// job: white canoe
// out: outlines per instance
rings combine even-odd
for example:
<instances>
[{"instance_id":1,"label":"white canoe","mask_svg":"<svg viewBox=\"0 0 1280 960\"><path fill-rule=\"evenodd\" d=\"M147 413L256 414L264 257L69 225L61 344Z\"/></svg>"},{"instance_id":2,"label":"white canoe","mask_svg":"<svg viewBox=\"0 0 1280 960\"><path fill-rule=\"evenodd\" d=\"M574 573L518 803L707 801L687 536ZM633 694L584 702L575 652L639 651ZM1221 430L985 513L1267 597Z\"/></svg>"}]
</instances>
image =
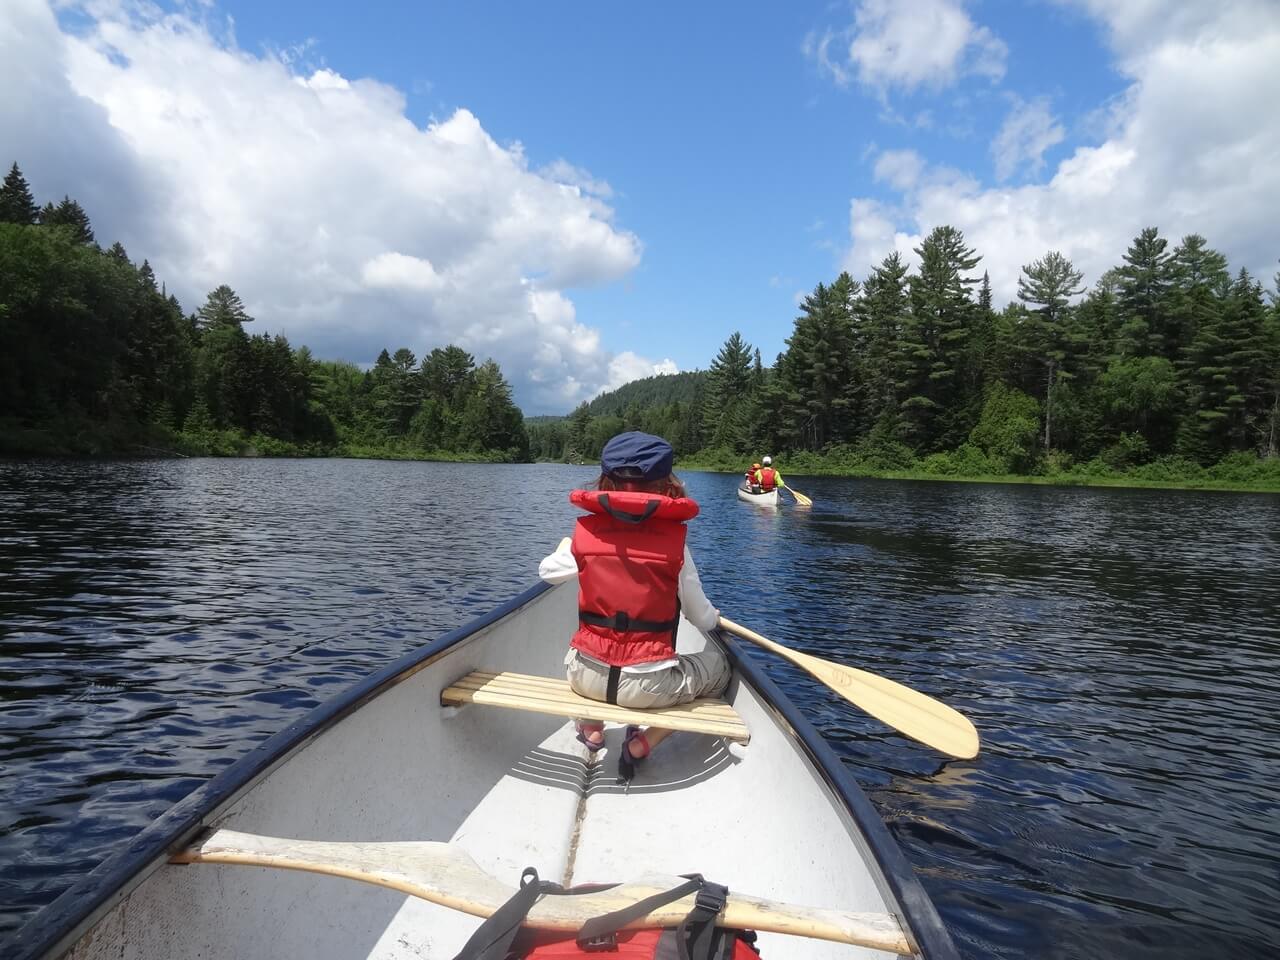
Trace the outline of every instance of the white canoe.
<instances>
[{"instance_id":1,"label":"white canoe","mask_svg":"<svg viewBox=\"0 0 1280 960\"><path fill-rule=\"evenodd\" d=\"M766 493L754 493L744 485L740 484L737 489L739 499L759 506L774 507L779 506L779 492L777 488Z\"/></svg>"},{"instance_id":2,"label":"white canoe","mask_svg":"<svg viewBox=\"0 0 1280 960\"><path fill-rule=\"evenodd\" d=\"M444 841L512 889L526 866L566 884L698 872L740 894L847 914L865 914L892 933L910 955L931 960L956 959L956 950L926 894L878 815L832 751L756 662L721 634L710 638L683 621L678 636L682 650L720 642L736 668L726 701L750 732L746 745L699 733L676 732L644 762L629 789L614 780L620 730L610 725L607 750L591 758L564 717L480 704L442 708L441 692L476 670L562 678L565 647L576 621L576 590L539 585L476 621L396 661L285 729L183 800L17 932L10 960L210 960L273 957L314 960L450 960L479 922L474 916L401 892L413 885L357 881L397 871L397 863L374 863L385 848L357 847L359 864L329 876L305 870L170 861L171 854L202 842L214 828L270 837L330 841ZM759 943L764 959L890 958L896 951L762 932Z\"/></svg>"}]
</instances>

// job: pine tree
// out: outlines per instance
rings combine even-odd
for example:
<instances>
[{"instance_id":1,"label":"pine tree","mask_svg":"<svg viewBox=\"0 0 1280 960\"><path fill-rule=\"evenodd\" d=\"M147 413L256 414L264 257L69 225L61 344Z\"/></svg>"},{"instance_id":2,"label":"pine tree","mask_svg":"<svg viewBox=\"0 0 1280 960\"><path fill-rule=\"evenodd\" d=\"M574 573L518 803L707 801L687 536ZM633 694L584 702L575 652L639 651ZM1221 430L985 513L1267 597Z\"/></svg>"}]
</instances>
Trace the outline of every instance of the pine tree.
<instances>
[{"instance_id":1,"label":"pine tree","mask_svg":"<svg viewBox=\"0 0 1280 960\"><path fill-rule=\"evenodd\" d=\"M252 322L253 318L248 315L240 298L228 285L222 284L208 294L206 302L196 313L196 321L199 329L206 330L222 326L234 326L238 328L245 323Z\"/></svg>"},{"instance_id":2,"label":"pine tree","mask_svg":"<svg viewBox=\"0 0 1280 960\"><path fill-rule=\"evenodd\" d=\"M1043 258L1023 267L1018 283L1018 298L1034 308L1029 323L1030 345L1037 359L1046 369L1044 397L1044 449L1048 453L1052 438L1052 406L1056 374L1083 345L1071 322L1070 299L1083 292L1082 275L1067 258L1057 251L1051 251Z\"/></svg>"},{"instance_id":3,"label":"pine tree","mask_svg":"<svg viewBox=\"0 0 1280 960\"><path fill-rule=\"evenodd\" d=\"M1117 347L1121 356L1138 356L1159 355L1171 358L1176 354L1177 340L1172 336L1168 297L1172 281L1171 255L1166 252L1167 241L1159 237L1157 228L1146 228L1132 243L1124 256L1125 265L1117 271L1121 324L1117 339Z\"/></svg>"},{"instance_id":4,"label":"pine tree","mask_svg":"<svg viewBox=\"0 0 1280 960\"><path fill-rule=\"evenodd\" d=\"M948 225L935 228L916 251L921 259L920 274L910 278L911 315L901 334L900 349L906 371L905 397L902 403L905 438L924 449L938 449L960 444L976 421L981 398L964 395L965 373L963 367L974 307L968 291L977 279L965 276L982 258L965 245L963 233Z\"/></svg>"},{"instance_id":5,"label":"pine tree","mask_svg":"<svg viewBox=\"0 0 1280 960\"><path fill-rule=\"evenodd\" d=\"M862 379L865 384L861 421L869 426L879 422L888 433L896 435L900 392L905 387L907 375L900 349L902 333L909 320L907 277L908 269L900 254L894 250L875 268L864 284L864 302L866 330L865 344L861 355Z\"/></svg>"},{"instance_id":6,"label":"pine tree","mask_svg":"<svg viewBox=\"0 0 1280 960\"><path fill-rule=\"evenodd\" d=\"M35 225L39 218L39 209L35 203L27 183L15 161L0 187L0 221L22 225Z\"/></svg>"},{"instance_id":7,"label":"pine tree","mask_svg":"<svg viewBox=\"0 0 1280 960\"><path fill-rule=\"evenodd\" d=\"M712 446L726 448L736 453L745 452L751 439L751 428L754 405L752 369L752 347L746 343L738 332L734 332L724 344L709 368L703 404L703 434Z\"/></svg>"},{"instance_id":8,"label":"pine tree","mask_svg":"<svg viewBox=\"0 0 1280 960\"><path fill-rule=\"evenodd\" d=\"M60 227L69 230L75 242L86 245L94 243L94 234L87 214L78 202L65 195L63 200L56 205L49 203L41 210L39 218L41 225L51 227Z\"/></svg>"}]
</instances>

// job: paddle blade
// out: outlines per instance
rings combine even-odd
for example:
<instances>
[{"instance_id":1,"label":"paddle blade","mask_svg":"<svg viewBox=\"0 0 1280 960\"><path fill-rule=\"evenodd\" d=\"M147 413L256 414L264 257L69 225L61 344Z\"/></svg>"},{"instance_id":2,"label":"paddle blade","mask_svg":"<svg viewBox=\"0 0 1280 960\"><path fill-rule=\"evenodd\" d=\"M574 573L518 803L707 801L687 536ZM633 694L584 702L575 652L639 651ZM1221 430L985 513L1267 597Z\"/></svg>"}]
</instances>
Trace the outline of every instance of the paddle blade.
<instances>
[{"instance_id":1,"label":"paddle blade","mask_svg":"<svg viewBox=\"0 0 1280 960\"><path fill-rule=\"evenodd\" d=\"M722 617L719 626L789 660L854 705L901 733L955 758L970 759L978 755L981 741L973 724L959 712L939 701L893 680L862 670L845 666L788 648Z\"/></svg>"},{"instance_id":2,"label":"paddle blade","mask_svg":"<svg viewBox=\"0 0 1280 960\"><path fill-rule=\"evenodd\" d=\"M813 502L811 498L790 487L786 487L789 489L799 505L807 507L812 506Z\"/></svg>"}]
</instances>

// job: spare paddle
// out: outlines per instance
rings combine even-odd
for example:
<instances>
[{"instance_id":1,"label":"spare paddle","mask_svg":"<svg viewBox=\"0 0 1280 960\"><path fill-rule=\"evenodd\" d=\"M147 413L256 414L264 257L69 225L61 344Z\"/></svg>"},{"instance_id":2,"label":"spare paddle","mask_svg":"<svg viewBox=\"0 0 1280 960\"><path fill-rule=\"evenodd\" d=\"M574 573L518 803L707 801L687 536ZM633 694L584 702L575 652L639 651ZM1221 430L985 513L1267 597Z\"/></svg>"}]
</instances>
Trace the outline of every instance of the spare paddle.
<instances>
[{"instance_id":1,"label":"spare paddle","mask_svg":"<svg viewBox=\"0 0 1280 960\"><path fill-rule=\"evenodd\" d=\"M478 917L489 917L514 894L516 890L483 871L463 849L448 843L424 841L376 842L339 842L286 839L254 835L221 829L171 857L171 862L234 864L291 869L358 880L395 890ZM730 893L727 904L715 922L720 926L793 935L857 945L896 954L910 954L910 949L899 923L890 915L804 907ZM647 897L678 887L685 879L673 876L649 875L629 883L587 894L542 897L530 911L523 925L539 929L577 932L587 919L628 907ZM660 907L627 926L634 927L678 926L695 906L693 893Z\"/></svg>"},{"instance_id":2,"label":"spare paddle","mask_svg":"<svg viewBox=\"0 0 1280 960\"><path fill-rule=\"evenodd\" d=\"M785 647L721 616L718 623L721 627L785 658L864 711L902 733L953 757L967 759L977 756L980 745L979 737L972 723L956 710L911 688L876 674L838 664Z\"/></svg>"}]
</instances>

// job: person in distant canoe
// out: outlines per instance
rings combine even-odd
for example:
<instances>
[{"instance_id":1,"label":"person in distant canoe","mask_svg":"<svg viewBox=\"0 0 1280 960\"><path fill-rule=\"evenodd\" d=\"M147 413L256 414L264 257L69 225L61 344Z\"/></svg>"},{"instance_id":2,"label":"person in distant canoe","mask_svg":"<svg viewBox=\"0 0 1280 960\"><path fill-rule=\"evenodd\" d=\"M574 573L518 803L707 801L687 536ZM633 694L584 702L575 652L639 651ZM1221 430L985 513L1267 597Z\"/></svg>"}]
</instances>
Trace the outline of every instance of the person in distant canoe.
<instances>
[{"instance_id":1,"label":"person in distant canoe","mask_svg":"<svg viewBox=\"0 0 1280 960\"><path fill-rule=\"evenodd\" d=\"M760 493L761 491L756 474L762 467L760 462L755 462L745 474L746 485L752 493Z\"/></svg>"},{"instance_id":2,"label":"person in distant canoe","mask_svg":"<svg viewBox=\"0 0 1280 960\"><path fill-rule=\"evenodd\" d=\"M600 476L594 489L572 490L569 500L588 514L578 519L573 536L540 563L539 576L551 584L579 578L579 623L565 660L570 687L581 696L637 709L668 707L724 692L732 671L725 656L713 645L698 653L677 655L675 641L681 614L701 630L716 628L720 612L707 599L686 542L686 523L700 511L672 471L673 450L664 439L637 431L616 435L603 447ZM636 766L671 730L627 726L619 756L619 778L629 782ZM578 720L577 736L593 753L604 746L603 723Z\"/></svg>"},{"instance_id":3,"label":"person in distant canoe","mask_svg":"<svg viewBox=\"0 0 1280 960\"><path fill-rule=\"evenodd\" d=\"M756 465L754 483L758 485L763 492L770 492L777 488L785 487L785 483L780 472L772 468L772 460L769 455L762 458L762 465Z\"/></svg>"}]
</instances>

